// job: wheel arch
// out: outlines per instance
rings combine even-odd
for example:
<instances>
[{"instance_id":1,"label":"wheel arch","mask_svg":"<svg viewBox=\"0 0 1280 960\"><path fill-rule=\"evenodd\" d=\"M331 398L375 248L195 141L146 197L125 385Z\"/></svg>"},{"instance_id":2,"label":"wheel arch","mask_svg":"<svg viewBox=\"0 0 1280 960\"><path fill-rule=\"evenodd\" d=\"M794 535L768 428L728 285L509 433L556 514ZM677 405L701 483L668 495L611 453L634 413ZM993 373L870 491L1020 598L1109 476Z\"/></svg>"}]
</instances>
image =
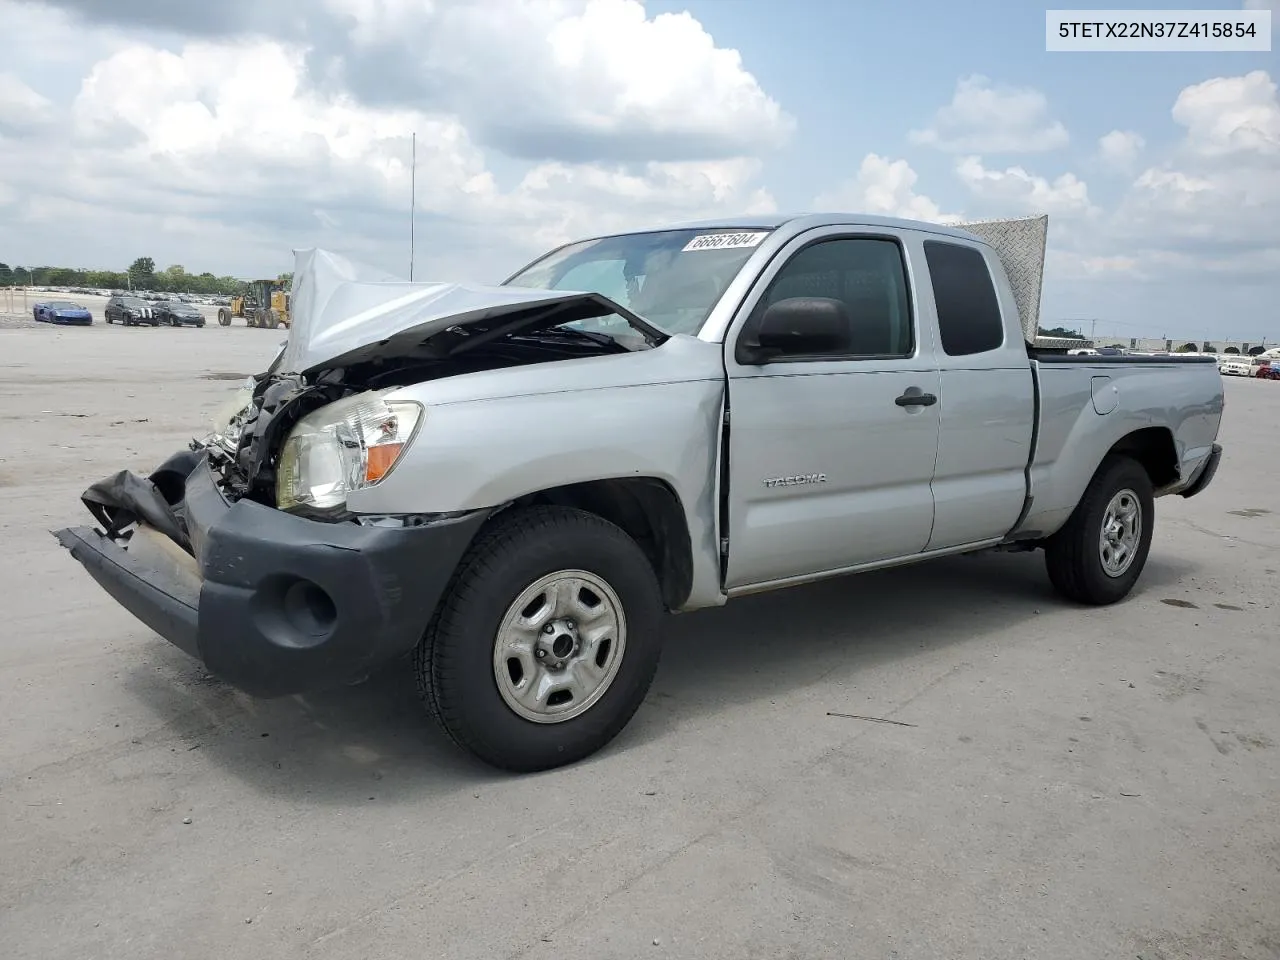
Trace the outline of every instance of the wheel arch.
<instances>
[{"instance_id":1,"label":"wheel arch","mask_svg":"<svg viewBox=\"0 0 1280 960\"><path fill-rule=\"evenodd\" d=\"M1156 492L1180 479L1179 459L1172 431L1166 427L1147 427L1130 432L1112 445L1097 468L1099 471L1111 456L1124 456L1136 460L1146 471Z\"/></svg>"},{"instance_id":2,"label":"wheel arch","mask_svg":"<svg viewBox=\"0 0 1280 960\"><path fill-rule=\"evenodd\" d=\"M669 611L679 609L690 596L693 585L693 548L685 510L678 494L666 481L651 477L627 477L594 480L547 488L520 497L511 507L545 504L572 507L591 513L617 526L635 540L648 559L659 582L664 604Z\"/></svg>"}]
</instances>

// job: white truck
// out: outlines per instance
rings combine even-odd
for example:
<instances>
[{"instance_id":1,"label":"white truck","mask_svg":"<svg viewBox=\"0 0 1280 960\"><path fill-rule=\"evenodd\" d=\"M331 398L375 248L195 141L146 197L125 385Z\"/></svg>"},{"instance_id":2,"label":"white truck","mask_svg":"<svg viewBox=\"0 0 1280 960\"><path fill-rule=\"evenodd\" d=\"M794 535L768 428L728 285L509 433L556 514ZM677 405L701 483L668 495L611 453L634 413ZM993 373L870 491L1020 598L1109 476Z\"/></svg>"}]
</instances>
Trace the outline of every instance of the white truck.
<instances>
[{"instance_id":1,"label":"white truck","mask_svg":"<svg viewBox=\"0 0 1280 960\"><path fill-rule=\"evenodd\" d=\"M250 380L212 434L142 478L125 471L91 486L82 497L100 526L56 530L59 541L121 605L225 681L259 697L298 693L359 680L384 663L407 657L426 706L458 744L499 768L531 772L582 759L611 741L642 703L658 665L665 614L718 606L735 597L824 578L981 550L1045 550L1049 580L1068 601L1102 606L1125 598L1142 572L1152 538L1154 497L1198 494L1216 473L1224 389L1211 358L1067 356L1068 344L1037 339L1045 218L948 226L867 216L822 214L693 224L586 240L551 251L499 286L397 283L318 250L298 254L294 326L271 368Z\"/></svg>"}]
</instances>

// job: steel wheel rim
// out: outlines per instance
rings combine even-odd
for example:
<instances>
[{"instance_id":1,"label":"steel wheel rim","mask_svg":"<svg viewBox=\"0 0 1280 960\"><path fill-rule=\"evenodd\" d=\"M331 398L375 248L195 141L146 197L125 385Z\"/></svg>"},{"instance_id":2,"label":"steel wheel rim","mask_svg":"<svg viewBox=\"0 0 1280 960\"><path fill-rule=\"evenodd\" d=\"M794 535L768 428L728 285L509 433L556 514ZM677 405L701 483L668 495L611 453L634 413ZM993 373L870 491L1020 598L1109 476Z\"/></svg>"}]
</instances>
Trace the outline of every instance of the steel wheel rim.
<instances>
[{"instance_id":1,"label":"steel wheel rim","mask_svg":"<svg viewBox=\"0 0 1280 960\"><path fill-rule=\"evenodd\" d=\"M1142 533L1142 515L1141 504L1135 492L1124 488L1112 497L1104 512L1099 539L1099 556L1103 570L1110 578L1118 578L1127 572L1135 560Z\"/></svg>"},{"instance_id":2,"label":"steel wheel rim","mask_svg":"<svg viewBox=\"0 0 1280 960\"><path fill-rule=\"evenodd\" d=\"M626 623L622 605L615 591L599 576L583 570L562 570L546 575L525 588L506 610L494 641L493 670L498 689L506 705L520 717L535 723L559 723L578 717L598 703L614 682L626 651Z\"/></svg>"}]
</instances>

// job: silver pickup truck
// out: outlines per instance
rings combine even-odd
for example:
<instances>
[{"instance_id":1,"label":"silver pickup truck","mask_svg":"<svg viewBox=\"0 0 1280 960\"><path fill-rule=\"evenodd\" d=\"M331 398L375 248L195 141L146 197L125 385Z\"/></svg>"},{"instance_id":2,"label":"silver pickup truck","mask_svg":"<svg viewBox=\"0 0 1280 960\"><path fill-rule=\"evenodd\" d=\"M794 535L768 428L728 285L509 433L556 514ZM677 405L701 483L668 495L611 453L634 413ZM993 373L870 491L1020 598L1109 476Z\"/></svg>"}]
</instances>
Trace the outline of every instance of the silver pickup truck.
<instances>
[{"instance_id":1,"label":"silver pickup truck","mask_svg":"<svg viewBox=\"0 0 1280 960\"><path fill-rule=\"evenodd\" d=\"M866 216L829 214L704 223L590 239L553 250L499 286L398 283L319 250L299 253L292 330L271 367L244 385L211 434L142 477L124 471L89 487L82 498L100 526L57 530L54 535L122 606L228 683L257 696L280 696L357 681L388 661L409 658L425 705L457 743L497 767L530 772L582 759L602 747L625 726L644 698L659 661L664 615L724 604L729 598L823 578L987 549L1045 550L1049 580L1068 601L1102 606L1125 598L1142 571L1152 538L1154 497L1201 492L1217 470L1224 389L1212 358L1067 356L1066 344L1037 339L1045 218L968 224L965 229Z\"/></svg>"}]
</instances>

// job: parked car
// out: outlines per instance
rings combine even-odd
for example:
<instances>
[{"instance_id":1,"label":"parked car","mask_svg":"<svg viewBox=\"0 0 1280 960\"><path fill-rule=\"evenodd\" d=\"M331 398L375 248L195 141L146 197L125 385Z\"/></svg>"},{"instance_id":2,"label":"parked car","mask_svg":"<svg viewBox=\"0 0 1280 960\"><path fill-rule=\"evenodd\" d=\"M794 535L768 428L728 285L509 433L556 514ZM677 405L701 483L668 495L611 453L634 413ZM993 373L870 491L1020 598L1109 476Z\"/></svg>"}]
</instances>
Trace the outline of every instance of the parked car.
<instances>
[{"instance_id":1,"label":"parked car","mask_svg":"<svg viewBox=\"0 0 1280 960\"><path fill-rule=\"evenodd\" d=\"M92 325L92 315L90 311L77 303L61 300L40 301L33 305L33 316L35 321L67 325Z\"/></svg>"},{"instance_id":2,"label":"parked car","mask_svg":"<svg viewBox=\"0 0 1280 960\"><path fill-rule=\"evenodd\" d=\"M190 304L175 300L159 301L156 307L156 312L161 322L174 326L184 326L205 327L205 318L198 308Z\"/></svg>"},{"instance_id":3,"label":"parked car","mask_svg":"<svg viewBox=\"0 0 1280 960\"><path fill-rule=\"evenodd\" d=\"M1251 377L1256 377L1262 368L1269 365L1269 360L1259 357L1240 356L1228 358L1219 364L1219 372L1225 375Z\"/></svg>"},{"instance_id":4,"label":"parked car","mask_svg":"<svg viewBox=\"0 0 1280 960\"><path fill-rule=\"evenodd\" d=\"M595 238L550 251L501 285L360 283L357 267L324 251L301 251L296 265L298 322L268 370L245 383L216 433L167 459L148 479L119 472L82 495L100 526L57 530L56 537L117 602L224 680L255 696L278 696L337 686L410 654L421 698L454 741L499 768L529 772L579 760L604 746L626 725L648 690L662 647L664 614L719 606L737 597L845 574L985 550L1044 551L1050 583L1068 600L1097 607L1125 599L1143 571L1153 535L1155 497L1198 495L1217 472L1224 387L1211 360L1066 355L1066 347L1037 346L1044 219L950 226L836 214L716 222Z\"/></svg>"},{"instance_id":5,"label":"parked car","mask_svg":"<svg viewBox=\"0 0 1280 960\"><path fill-rule=\"evenodd\" d=\"M104 318L108 324L119 323L125 326L136 325L145 325L158 326L160 321L153 306L141 298L124 295L116 295L109 299L104 309Z\"/></svg>"}]
</instances>

